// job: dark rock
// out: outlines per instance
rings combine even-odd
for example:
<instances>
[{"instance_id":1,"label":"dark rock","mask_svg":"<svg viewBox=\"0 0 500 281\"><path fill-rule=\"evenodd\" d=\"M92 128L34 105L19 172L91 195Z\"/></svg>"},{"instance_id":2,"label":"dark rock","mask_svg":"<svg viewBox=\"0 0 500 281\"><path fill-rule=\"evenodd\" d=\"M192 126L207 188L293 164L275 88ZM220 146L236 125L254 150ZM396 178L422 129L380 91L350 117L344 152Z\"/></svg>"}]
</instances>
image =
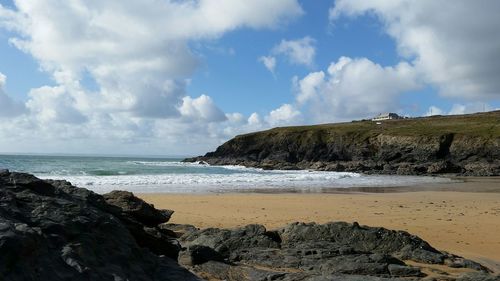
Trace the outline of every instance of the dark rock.
<instances>
[{"instance_id":1,"label":"dark rock","mask_svg":"<svg viewBox=\"0 0 500 281\"><path fill-rule=\"evenodd\" d=\"M435 264L451 264L476 270L489 276L487 269L474 262L436 250L420 238L403 231L395 231L346 223L339 222L323 224L307 223L294 223L276 231L267 231L263 226L255 225L229 230L211 228L192 232L181 237L181 244L185 247L204 246L203 250L207 250L206 258L202 258L202 264L194 266L193 270L201 275L228 280L344 280L376 280L384 280L389 277L393 280L418 280L425 276L419 268L406 265L402 260L411 260L422 263ZM192 250L186 252L188 262L193 259ZM261 279L247 279L249 274ZM215 256L220 262L213 263ZM216 251L220 256L214 255Z\"/></svg>"},{"instance_id":2,"label":"dark rock","mask_svg":"<svg viewBox=\"0 0 500 281\"><path fill-rule=\"evenodd\" d=\"M162 235L155 228L140 223L136 219L115 206L107 204L103 197L90 191L72 186L66 181L43 181L31 175L3 171L0 176L0 280L198 280L198 278L185 269L179 266L175 260L179 247L173 239ZM156 255L154 247L159 247L165 256Z\"/></svg>"},{"instance_id":3,"label":"dark rock","mask_svg":"<svg viewBox=\"0 0 500 281\"><path fill-rule=\"evenodd\" d=\"M447 254L447 258L444 263L448 266L454 268L470 268L479 271L488 271L486 268L479 264L470 260L460 257Z\"/></svg>"},{"instance_id":4,"label":"dark rock","mask_svg":"<svg viewBox=\"0 0 500 281\"><path fill-rule=\"evenodd\" d=\"M209 247L200 245L193 245L182 251L179 255L179 263L183 265L190 266L202 264L209 261L218 261L222 262L224 259L220 254L213 249Z\"/></svg>"},{"instance_id":5,"label":"dark rock","mask_svg":"<svg viewBox=\"0 0 500 281\"><path fill-rule=\"evenodd\" d=\"M199 230L199 229L192 225L186 224L185 224L164 223L157 226L163 231L166 231L170 232L170 236L173 236L179 238L192 232Z\"/></svg>"},{"instance_id":6,"label":"dark rock","mask_svg":"<svg viewBox=\"0 0 500 281\"><path fill-rule=\"evenodd\" d=\"M500 163L496 162L491 163L485 162L475 162L471 163L468 163L464 165L465 175L478 176L492 176L499 175L500 173Z\"/></svg>"},{"instance_id":7,"label":"dark rock","mask_svg":"<svg viewBox=\"0 0 500 281\"><path fill-rule=\"evenodd\" d=\"M427 173L434 174L455 173L460 173L462 172L462 168L448 161L442 161L440 162L435 162L429 165L427 169Z\"/></svg>"},{"instance_id":8,"label":"dark rock","mask_svg":"<svg viewBox=\"0 0 500 281\"><path fill-rule=\"evenodd\" d=\"M156 226L160 224L168 221L173 213L173 211L169 210L158 210L154 208L154 206L145 202L141 199L134 196L131 192L123 191L112 191L112 192L102 195L108 204L119 207L123 212L133 217L138 221L143 224L150 226Z\"/></svg>"},{"instance_id":9,"label":"dark rock","mask_svg":"<svg viewBox=\"0 0 500 281\"><path fill-rule=\"evenodd\" d=\"M397 167L396 174L401 175L415 175L417 172L414 165L410 163L400 163L402 164L398 164Z\"/></svg>"},{"instance_id":10,"label":"dark rock","mask_svg":"<svg viewBox=\"0 0 500 281\"><path fill-rule=\"evenodd\" d=\"M261 267L257 268L245 265L229 265L224 263L212 261L193 267L194 271L198 272L200 276L208 280L244 281L269 281L273 280L278 281L402 281L405 279L391 278L385 278L363 275L356 275L338 274L324 275L313 272L296 272L284 270L282 271L270 268Z\"/></svg>"},{"instance_id":11,"label":"dark rock","mask_svg":"<svg viewBox=\"0 0 500 281\"><path fill-rule=\"evenodd\" d=\"M425 276L420 270L419 268L408 266L399 265L393 264L388 265L388 270L391 276L400 277L406 277L411 276L418 277Z\"/></svg>"},{"instance_id":12,"label":"dark rock","mask_svg":"<svg viewBox=\"0 0 500 281\"><path fill-rule=\"evenodd\" d=\"M241 249L246 249L255 247L268 248L274 248L279 246L279 241L275 241L275 236L266 231L265 227L261 225L248 225L244 227L230 230L224 229L209 228L194 232L189 233L182 237L183 246L201 245L209 247L218 252L222 257L227 258L232 254L236 253Z\"/></svg>"},{"instance_id":13,"label":"dark rock","mask_svg":"<svg viewBox=\"0 0 500 281\"><path fill-rule=\"evenodd\" d=\"M351 224L339 222L320 225L313 223L306 224L302 223L291 224L279 231L282 241L282 245L291 246L305 242L322 241L334 241L338 244L351 247L356 251L393 255L400 258L430 263L440 263L444 260L445 256L420 238L403 231L393 231L382 228L364 227L355 224Z\"/></svg>"},{"instance_id":14,"label":"dark rock","mask_svg":"<svg viewBox=\"0 0 500 281\"><path fill-rule=\"evenodd\" d=\"M488 274L477 272L470 272L472 273L467 273L463 274L457 279L455 280L460 281L500 281L500 276L493 276Z\"/></svg>"},{"instance_id":15,"label":"dark rock","mask_svg":"<svg viewBox=\"0 0 500 281\"><path fill-rule=\"evenodd\" d=\"M242 265L231 265L219 262L209 261L209 262L193 267L194 271L198 273L201 277L210 280L242 281L256 281L279 280L286 280L280 278L285 277L286 273L270 269L258 268Z\"/></svg>"}]
</instances>

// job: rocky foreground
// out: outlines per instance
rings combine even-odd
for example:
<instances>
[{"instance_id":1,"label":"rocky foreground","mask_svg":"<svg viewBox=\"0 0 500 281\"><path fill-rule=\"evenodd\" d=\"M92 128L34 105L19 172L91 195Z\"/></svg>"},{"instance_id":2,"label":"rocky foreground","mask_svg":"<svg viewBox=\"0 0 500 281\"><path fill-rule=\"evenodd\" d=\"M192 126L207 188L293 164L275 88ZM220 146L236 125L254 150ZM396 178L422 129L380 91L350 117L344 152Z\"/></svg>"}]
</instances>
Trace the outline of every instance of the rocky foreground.
<instances>
[{"instance_id":1,"label":"rocky foreground","mask_svg":"<svg viewBox=\"0 0 500 281\"><path fill-rule=\"evenodd\" d=\"M295 223L276 230L267 230L261 225L250 225L236 229L198 229L194 226L169 224L168 220L174 211L156 209L128 192L116 191L101 196L85 189L75 187L64 181L41 180L29 174L14 173L4 170L0 172L0 280L256 280L288 280L292 281L357 280L500 280L480 264L436 249L421 239L406 232L339 222L324 224L313 224Z\"/></svg>"},{"instance_id":2,"label":"rocky foreground","mask_svg":"<svg viewBox=\"0 0 500 281\"><path fill-rule=\"evenodd\" d=\"M196 162L200 161L215 165L239 165L269 169L309 169L325 171L343 171L379 174L424 175L450 173L467 176L500 176L500 111L493 112L452 116L433 116L433 117L383 121L379 123L370 121L359 121L347 123L277 128L260 132L237 136L205 155L184 160L188 162Z\"/></svg>"}]
</instances>

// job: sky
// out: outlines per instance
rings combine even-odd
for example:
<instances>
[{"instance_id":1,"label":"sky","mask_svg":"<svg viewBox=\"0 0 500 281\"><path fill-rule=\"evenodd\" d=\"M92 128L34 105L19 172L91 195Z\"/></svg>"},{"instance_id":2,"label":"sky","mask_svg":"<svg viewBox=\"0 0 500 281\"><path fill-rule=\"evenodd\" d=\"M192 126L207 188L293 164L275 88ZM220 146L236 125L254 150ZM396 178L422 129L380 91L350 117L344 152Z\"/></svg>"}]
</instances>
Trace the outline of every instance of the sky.
<instances>
[{"instance_id":1,"label":"sky","mask_svg":"<svg viewBox=\"0 0 500 281\"><path fill-rule=\"evenodd\" d=\"M500 1L494 0L421 0L417 1L357 0L252 0L70 0L0 0L0 153L128 154L133 155L199 155L212 150L235 135L282 126L341 122L369 118L385 111L411 117L441 114L461 114L500 109L500 16Z\"/></svg>"}]
</instances>

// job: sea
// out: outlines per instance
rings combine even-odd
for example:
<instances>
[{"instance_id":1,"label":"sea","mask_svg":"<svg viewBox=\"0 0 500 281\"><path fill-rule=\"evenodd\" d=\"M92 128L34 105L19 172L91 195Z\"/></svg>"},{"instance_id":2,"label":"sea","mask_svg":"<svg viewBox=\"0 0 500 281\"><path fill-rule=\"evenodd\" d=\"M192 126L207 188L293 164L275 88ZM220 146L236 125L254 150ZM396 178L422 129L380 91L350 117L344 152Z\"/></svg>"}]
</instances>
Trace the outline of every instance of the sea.
<instances>
[{"instance_id":1,"label":"sea","mask_svg":"<svg viewBox=\"0 0 500 281\"><path fill-rule=\"evenodd\" d=\"M86 188L98 193L105 193L115 190L125 190L138 193L213 193L236 192L277 192L281 191L298 192L322 192L334 188L409 186L452 182L447 178L419 176L369 175L347 172L331 172L300 170L295 171L273 170L265 170L254 168L247 168L240 166L212 166L201 163L184 163L181 158L135 157L81 156L12 155L0 155L0 169L8 169L12 171L30 173L42 179L48 179L67 180L76 186Z\"/></svg>"}]
</instances>

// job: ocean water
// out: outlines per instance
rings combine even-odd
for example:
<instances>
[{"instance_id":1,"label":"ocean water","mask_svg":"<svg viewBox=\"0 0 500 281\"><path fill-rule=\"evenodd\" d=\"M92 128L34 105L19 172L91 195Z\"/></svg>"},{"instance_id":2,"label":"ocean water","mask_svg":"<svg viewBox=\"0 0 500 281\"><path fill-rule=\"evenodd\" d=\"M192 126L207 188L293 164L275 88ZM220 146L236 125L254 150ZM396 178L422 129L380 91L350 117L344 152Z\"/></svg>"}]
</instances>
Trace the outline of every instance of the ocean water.
<instances>
[{"instance_id":1,"label":"ocean water","mask_svg":"<svg viewBox=\"0 0 500 281\"><path fill-rule=\"evenodd\" d=\"M371 187L384 186L403 186L450 182L450 179L433 177L365 175L347 172L291 171L276 170L272 171L236 166L212 166L194 163L181 163L182 159L166 158L114 157L49 156L4 155L0 155L0 169L30 173L44 179L57 179L66 180L77 186L86 188L99 193L104 193L114 190L125 190L142 193L201 193L224 192L290 190L300 192L316 192L329 188Z\"/></svg>"}]
</instances>

